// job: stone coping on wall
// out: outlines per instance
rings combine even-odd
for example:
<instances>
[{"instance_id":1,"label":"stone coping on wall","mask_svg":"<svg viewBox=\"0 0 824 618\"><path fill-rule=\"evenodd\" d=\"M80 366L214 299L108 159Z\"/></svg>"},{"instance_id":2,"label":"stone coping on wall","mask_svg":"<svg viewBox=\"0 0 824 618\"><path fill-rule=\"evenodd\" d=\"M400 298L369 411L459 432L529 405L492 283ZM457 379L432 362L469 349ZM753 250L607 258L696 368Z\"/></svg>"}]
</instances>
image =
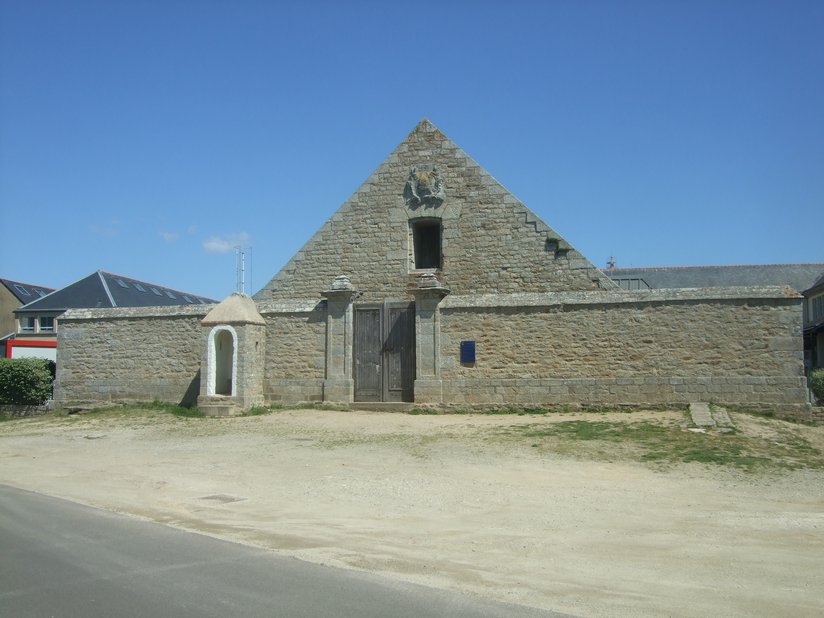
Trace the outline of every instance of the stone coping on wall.
<instances>
[{"instance_id":1,"label":"stone coping on wall","mask_svg":"<svg viewBox=\"0 0 824 618\"><path fill-rule=\"evenodd\" d=\"M178 317L198 317L202 319L213 309L218 305L215 304L187 306L123 308L95 308L69 309L60 318L60 322L99 319L159 318ZM306 313L314 312L325 306L325 301L318 299L301 299L292 301L265 302L257 303L258 312L262 315Z\"/></svg>"},{"instance_id":2,"label":"stone coping on wall","mask_svg":"<svg viewBox=\"0 0 824 618\"><path fill-rule=\"evenodd\" d=\"M69 309L59 317L60 322L89 320L94 319L118 319L164 317L198 317L202 319L216 304L206 304L204 305L192 305L160 307L112 308L97 308Z\"/></svg>"},{"instance_id":3,"label":"stone coping on wall","mask_svg":"<svg viewBox=\"0 0 824 618\"><path fill-rule=\"evenodd\" d=\"M257 303L258 310L261 315L284 314L307 313L315 312L325 307L326 301L321 299L299 299L288 301L266 301Z\"/></svg>"},{"instance_id":4,"label":"stone coping on wall","mask_svg":"<svg viewBox=\"0 0 824 618\"><path fill-rule=\"evenodd\" d=\"M476 295L449 295L440 304L441 309L486 308L505 307L543 307L571 305L637 304L667 302L731 300L781 300L801 302L802 296L787 286L765 286L761 287L693 288L677 288L635 291L616 290L539 293L492 294Z\"/></svg>"}]
</instances>

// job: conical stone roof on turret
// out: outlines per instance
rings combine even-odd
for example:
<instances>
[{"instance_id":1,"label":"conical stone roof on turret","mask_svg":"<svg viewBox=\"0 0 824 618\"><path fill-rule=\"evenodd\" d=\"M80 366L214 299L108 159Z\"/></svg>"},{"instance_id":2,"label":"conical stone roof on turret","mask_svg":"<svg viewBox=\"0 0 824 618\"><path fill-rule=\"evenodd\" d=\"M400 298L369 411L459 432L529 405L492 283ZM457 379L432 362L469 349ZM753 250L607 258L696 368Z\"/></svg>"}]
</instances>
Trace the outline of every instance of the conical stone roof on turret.
<instances>
[{"instance_id":1,"label":"conical stone roof on turret","mask_svg":"<svg viewBox=\"0 0 824 618\"><path fill-rule=\"evenodd\" d=\"M249 296L238 292L234 292L229 296L213 308L202 320L201 324L205 326L209 325L228 324L234 325L249 324L265 325L265 321L258 311L254 300Z\"/></svg>"},{"instance_id":2,"label":"conical stone roof on turret","mask_svg":"<svg viewBox=\"0 0 824 618\"><path fill-rule=\"evenodd\" d=\"M441 260L438 268L433 269L443 285L459 295L501 293L575 291L617 288L614 283L506 189L427 119L423 120L281 270L254 297L259 302L317 298L337 275L347 275L363 301L411 298L410 291L421 272L415 263L416 224L440 225Z\"/></svg>"}]
</instances>

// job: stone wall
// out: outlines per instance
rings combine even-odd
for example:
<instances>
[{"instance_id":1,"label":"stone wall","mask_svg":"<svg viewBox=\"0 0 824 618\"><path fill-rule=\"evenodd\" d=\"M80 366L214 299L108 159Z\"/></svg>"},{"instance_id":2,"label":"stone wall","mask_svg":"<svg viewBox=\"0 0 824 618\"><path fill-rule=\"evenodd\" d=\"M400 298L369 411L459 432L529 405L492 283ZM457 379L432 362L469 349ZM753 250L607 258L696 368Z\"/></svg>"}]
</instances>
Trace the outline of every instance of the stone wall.
<instances>
[{"instance_id":1,"label":"stone wall","mask_svg":"<svg viewBox=\"0 0 824 618\"><path fill-rule=\"evenodd\" d=\"M531 292L615 288L614 284L430 123L423 121L354 194L254 298L259 301L317 298L337 275L347 275L356 289L363 292L362 300L411 299L409 291L415 272L411 222L424 217L441 220L443 266L438 278L456 294ZM424 165L435 167L445 195L442 204L411 204L405 191L412 167Z\"/></svg>"},{"instance_id":2,"label":"stone wall","mask_svg":"<svg viewBox=\"0 0 824 618\"><path fill-rule=\"evenodd\" d=\"M200 370L203 347L203 336L200 321L211 306L185 307L116 309L77 309L66 312L61 318L58 336L55 400L64 407L76 404L157 400L190 406L196 399L200 385Z\"/></svg>"},{"instance_id":3,"label":"stone wall","mask_svg":"<svg viewBox=\"0 0 824 618\"><path fill-rule=\"evenodd\" d=\"M156 308L72 310L62 316L58 338L58 364L55 398L61 406L68 407L79 404L157 400L184 405L193 405L201 389L200 378L202 361L206 350L209 329L200 324L210 306ZM325 369L326 304L292 303L264 303L259 307L266 321L265 357L262 362L264 397L265 403L290 403L322 400ZM254 368L246 367L245 373L251 373Z\"/></svg>"},{"instance_id":4,"label":"stone wall","mask_svg":"<svg viewBox=\"0 0 824 618\"><path fill-rule=\"evenodd\" d=\"M659 404L692 402L802 404L806 399L802 369L802 352L800 299L781 288L733 288L706 290L662 290L635 292L541 295L512 295L508 297L448 297L441 305L441 372L444 400L453 403L584 404ZM459 346L462 340L476 340L476 364L460 365Z\"/></svg>"},{"instance_id":5,"label":"stone wall","mask_svg":"<svg viewBox=\"0 0 824 618\"><path fill-rule=\"evenodd\" d=\"M446 296L435 311L417 311L419 383L428 388L425 400L452 405L668 405L699 401L776 407L805 405L807 394L803 375L800 298L784 288L718 288L698 290L601 291ZM89 403L161 400L174 403L193 404L198 391L207 330L200 323L207 307L72 310L62 317L58 343L58 367L55 398L60 406ZM263 366L263 397L266 404L324 400L324 388L333 387L326 374L328 355L345 355L341 367L350 363L351 345L327 346L328 322L326 302L283 301L258 304L266 324ZM458 348L463 340L476 341L476 363L461 365ZM343 320L337 336L352 337Z\"/></svg>"},{"instance_id":6,"label":"stone wall","mask_svg":"<svg viewBox=\"0 0 824 618\"><path fill-rule=\"evenodd\" d=\"M280 403L322 400L325 371L326 329L326 309L324 303L261 303L259 309L267 324L267 333L264 387L264 396L267 403Z\"/></svg>"},{"instance_id":7,"label":"stone wall","mask_svg":"<svg viewBox=\"0 0 824 618\"><path fill-rule=\"evenodd\" d=\"M5 404L0 405L0 416L12 418L19 418L46 415L53 411L53 403L50 402L44 405L27 405Z\"/></svg>"}]
</instances>

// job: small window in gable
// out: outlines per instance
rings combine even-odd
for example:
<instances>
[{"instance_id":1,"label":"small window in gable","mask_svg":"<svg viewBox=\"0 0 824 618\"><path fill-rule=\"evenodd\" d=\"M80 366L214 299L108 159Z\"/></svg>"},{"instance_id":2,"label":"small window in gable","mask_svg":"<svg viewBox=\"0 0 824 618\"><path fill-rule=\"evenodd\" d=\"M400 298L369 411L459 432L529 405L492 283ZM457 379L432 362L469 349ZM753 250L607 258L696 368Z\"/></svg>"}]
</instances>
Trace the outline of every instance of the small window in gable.
<instances>
[{"instance_id":1,"label":"small window in gable","mask_svg":"<svg viewBox=\"0 0 824 618\"><path fill-rule=\"evenodd\" d=\"M189 296L185 295L183 295L183 299L188 303L194 303L194 302Z\"/></svg>"},{"instance_id":2,"label":"small window in gable","mask_svg":"<svg viewBox=\"0 0 824 618\"><path fill-rule=\"evenodd\" d=\"M441 241L442 233L441 222L438 220L422 220L412 223L414 258L415 269L441 269Z\"/></svg>"},{"instance_id":3,"label":"small window in gable","mask_svg":"<svg viewBox=\"0 0 824 618\"><path fill-rule=\"evenodd\" d=\"M151 287L151 290L155 295L162 296L162 294L157 288L153 287Z\"/></svg>"},{"instance_id":4,"label":"small window in gable","mask_svg":"<svg viewBox=\"0 0 824 618\"><path fill-rule=\"evenodd\" d=\"M35 288L34 290L40 297L44 297L46 294L47 293L43 290L38 288Z\"/></svg>"},{"instance_id":5,"label":"small window in gable","mask_svg":"<svg viewBox=\"0 0 824 618\"><path fill-rule=\"evenodd\" d=\"M172 299L176 299L176 297L171 291L167 290L165 292L168 297Z\"/></svg>"},{"instance_id":6,"label":"small window in gable","mask_svg":"<svg viewBox=\"0 0 824 618\"><path fill-rule=\"evenodd\" d=\"M146 291L144 287L140 284L138 283L133 284L138 291L144 292Z\"/></svg>"},{"instance_id":7,"label":"small window in gable","mask_svg":"<svg viewBox=\"0 0 824 618\"><path fill-rule=\"evenodd\" d=\"M118 278L116 281L120 287L127 288L128 288L128 284L123 280Z\"/></svg>"},{"instance_id":8,"label":"small window in gable","mask_svg":"<svg viewBox=\"0 0 824 618\"><path fill-rule=\"evenodd\" d=\"M22 295L25 296L31 296L30 292L27 289L20 285L16 284L14 284L15 289Z\"/></svg>"}]
</instances>

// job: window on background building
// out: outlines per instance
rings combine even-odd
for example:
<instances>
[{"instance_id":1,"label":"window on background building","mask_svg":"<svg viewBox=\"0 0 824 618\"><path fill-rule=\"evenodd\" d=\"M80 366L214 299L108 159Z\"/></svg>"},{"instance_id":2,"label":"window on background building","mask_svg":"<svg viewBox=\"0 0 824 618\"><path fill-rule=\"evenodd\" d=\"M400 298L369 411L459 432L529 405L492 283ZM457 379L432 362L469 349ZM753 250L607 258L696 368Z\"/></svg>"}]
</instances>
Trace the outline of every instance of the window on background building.
<instances>
[{"instance_id":1,"label":"window on background building","mask_svg":"<svg viewBox=\"0 0 824 618\"><path fill-rule=\"evenodd\" d=\"M412 223L414 258L415 269L441 269L441 223L437 220L424 220Z\"/></svg>"},{"instance_id":2,"label":"window on background building","mask_svg":"<svg viewBox=\"0 0 824 618\"><path fill-rule=\"evenodd\" d=\"M815 322L824 317L824 295L820 295L811 299L811 320Z\"/></svg>"},{"instance_id":3,"label":"window on background building","mask_svg":"<svg viewBox=\"0 0 824 618\"><path fill-rule=\"evenodd\" d=\"M14 284L15 289L22 295L25 296L31 296L30 292L25 288L20 285L16 284Z\"/></svg>"}]
</instances>

